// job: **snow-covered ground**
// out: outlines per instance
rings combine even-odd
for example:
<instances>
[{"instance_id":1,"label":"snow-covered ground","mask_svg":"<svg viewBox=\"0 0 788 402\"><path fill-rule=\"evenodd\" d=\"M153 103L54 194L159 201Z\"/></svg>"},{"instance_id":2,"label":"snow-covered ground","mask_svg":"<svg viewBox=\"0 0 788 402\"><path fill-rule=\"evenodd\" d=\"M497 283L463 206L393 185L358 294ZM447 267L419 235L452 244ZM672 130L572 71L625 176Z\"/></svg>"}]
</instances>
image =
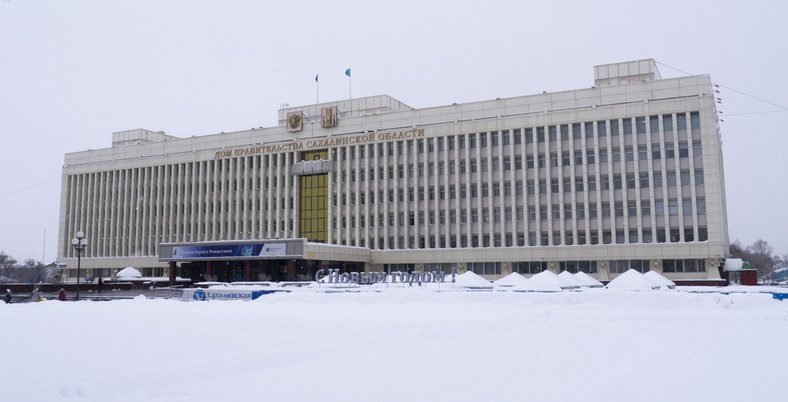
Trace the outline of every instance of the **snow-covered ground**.
<instances>
[{"instance_id":1,"label":"snow-covered ground","mask_svg":"<svg viewBox=\"0 0 788 402\"><path fill-rule=\"evenodd\" d=\"M692 293L682 290L633 291L609 289L558 292L462 291L391 288L327 292L325 287L265 295L254 301L187 302L139 297L133 300L0 304L0 360L0 399L10 401L361 401L726 401L779 400L786 398L784 366L788 358L788 301L774 300L768 293Z\"/></svg>"}]
</instances>

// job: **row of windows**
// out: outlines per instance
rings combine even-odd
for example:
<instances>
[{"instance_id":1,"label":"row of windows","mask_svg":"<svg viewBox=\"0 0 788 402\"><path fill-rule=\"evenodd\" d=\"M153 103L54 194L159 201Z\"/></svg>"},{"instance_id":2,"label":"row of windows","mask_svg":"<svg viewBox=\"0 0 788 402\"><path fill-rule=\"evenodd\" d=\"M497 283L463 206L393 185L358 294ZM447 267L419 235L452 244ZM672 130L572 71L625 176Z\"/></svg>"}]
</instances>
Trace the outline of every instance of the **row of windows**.
<instances>
[{"instance_id":1,"label":"row of windows","mask_svg":"<svg viewBox=\"0 0 788 402\"><path fill-rule=\"evenodd\" d=\"M616 136L623 132L624 135L653 133L660 132L674 132L674 123L679 132L687 131L687 113L677 113L675 116L671 114L644 116L630 118L616 119L557 125L543 126L531 128L474 133L467 134L467 141L465 135L433 138L376 144L369 147L369 157L374 157L376 152L380 156L387 155L391 156L396 155L441 151L467 148L472 149L524 143L539 143L551 141L599 137ZM357 155L354 147L340 149L341 159L366 158L367 147L360 147ZM690 112L690 128L697 131L700 127L699 112Z\"/></svg>"},{"instance_id":2,"label":"row of windows","mask_svg":"<svg viewBox=\"0 0 788 402\"><path fill-rule=\"evenodd\" d=\"M619 174L609 175L599 175L599 182L596 175L584 177L565 177L552 179L526 180L524 188L522 180L516 180L514 183L507 181L502 184L497 181L490 183L485 182L469 184L410 187L406 188L372 190L368 192L344 192L339 195L333 194L332 204L335 208L341 200L341 206L356 205L374 204L376 199L378 203L405 202L407 193L407 200L411 202L428 200L463 199L469 198L511 196L514 192L517 196L537 194L537 182L539 194L553 193L590 192L599 190L644 189L655 189L703 185L705 181L703 169L695 169L692 174L689 170L667 171L664 176L659 171L652 174L645 172L637 174L633 173Z\"/></svg>"},{"instance_id":3,"label":"row of windows","mask_svg":"<svg viewBox=\"0 0 788 402\"><path fill-rule=\"evenodd\" d=\"M662 271L667 273L682 272L706 272L705 260L701 259L666 259L662 261ZM623 273L630 269L634 269L642 273L650 271L650 260L616 260L609 262L609 273Z\"/></svg>"},{"instance_id":4,"label":"row of windows","mask_svg":"<svg viewBox=\"0 0 788 402\"><path fill-rule=\"evenodd\" d=\"M529 221L546 220L597 218L651 216L666 216L665 199L655 199L653 205L653 214L651 200L641 200L639 207L636 200L607 202L601 202L599 208L597 202L556 204L522 207L505 207L460 209L458 214L456 209L447 209L422 211L418 214L414 211L407 212L402 211L377 214L377 226L385 227L445 224L460 224L486 222L521 222L525 220L526 209ZM341 223L340 229L352 228L369 226L373 228L376 224L375 214L368 215L361 213L358 217L354 216L338 218L333 216L333 227L337 228L337 222ZM693 212L693 199L688 197L683 199L671 198L667 199L667 216L691 216ZM705 198L698 197L694 202L695 212L701 217L707 213Z\"/></svg>"},{"instance_id":5,"label":"row of windows","mask_svg":"<svg viewBox=\"0 0 788 402\"><path fill-rule=\"evenodd\" d=\"M368 243L366 237L361 237L358 242L352 241L348 245L343 238L338 244L379 249L414 249L459 248L504 247L536 246L617 244L666 243L708 241L708 232L706 227L697 227L697 241L694 228L687 227L683 229L649 228L622 230L592 230L588 232L584 230L573 231L569 230L565 231L563 237L561 231L545 232L528 232L527 240L524 232L519 232L516 237L510 233L504 235L484 233L471 235L431 236L406 236L370 237Z\"/></svg>"},{"instance_id":6,"label":"row of windows","mask_svg":"<svg viewBox=\"0 0 788 402\"><path fill-rule=\"evenodd\" d=\"M489 158L485 157L478 158L472 157L467 160L411 163L378 168L372 167L357 170L352 168L347 170L343 169L338 174L335 170L332 176L333 183L337 183L338 175L342 182L363 182L367 180L383 180L387 178L393 180L408 178L452 174L462 174L493 171L506 171L528 169L545 168L547 164L546 153L541 153L534 155L526 155L524 166L522 155ZM559 155L556 151L549 154L549 164L553 167L566 166L593 165L597 163L597 155L599 163L622 162L621 151L619 147L613 147L609 153L606 148L600 149L598 155L594 149L577 150L572 154L568 151L564 151ZM664 154L659 144L652 144L651 151L644 145L638 146L636 155L634 146L624 146L624 161L641 161L654 160L675 158L676 152L672 144L665 144ZM692 157L702 157L702 145L700 140L692 142ZM681 142L679 146L678 154L680 159L689 157L688 142ZM269 184L266 177L266 189ZM273 184L276 185L275 177Z\"/></svg>"}]
</instances>

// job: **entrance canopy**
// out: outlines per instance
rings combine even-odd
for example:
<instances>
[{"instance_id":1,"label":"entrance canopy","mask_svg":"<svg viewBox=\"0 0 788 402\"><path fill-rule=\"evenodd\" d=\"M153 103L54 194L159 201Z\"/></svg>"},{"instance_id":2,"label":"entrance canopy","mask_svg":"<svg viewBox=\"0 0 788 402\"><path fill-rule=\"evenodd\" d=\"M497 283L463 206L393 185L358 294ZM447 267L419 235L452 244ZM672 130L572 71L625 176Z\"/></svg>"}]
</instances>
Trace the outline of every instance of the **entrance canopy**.
<instances>
[{"instance_id":1,"label":"entrance canopy","mask_svg":"<svg viewBox=\"0 0 788 402\"><path fill-rule=\"evenodd\" d=\"M368 263L370 259L370 252L369 248L332 245L321 243L311 243L302 238L278 239L204 242L186 243L160 243L158 251L159 261L174 261L178 262L195 261L231 261L254 260L286 260L290 259L301 260L333 260Z\"/></svg>"}]
</instances>

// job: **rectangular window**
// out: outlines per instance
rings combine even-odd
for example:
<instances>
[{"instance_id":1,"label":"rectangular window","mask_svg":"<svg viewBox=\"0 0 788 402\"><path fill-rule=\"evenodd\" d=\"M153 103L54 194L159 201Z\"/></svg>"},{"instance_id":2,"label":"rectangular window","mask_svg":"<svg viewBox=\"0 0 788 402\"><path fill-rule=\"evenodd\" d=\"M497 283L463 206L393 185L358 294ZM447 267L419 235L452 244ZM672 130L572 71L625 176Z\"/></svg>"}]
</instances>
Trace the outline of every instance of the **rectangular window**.
<instances>
[{"instance_id":1,"label":"rectangular window","mask_svg":"<svg viewBox=\"0 0 788 402\"><path fill-rule=\"evenodd\" d=\"M632 126L632 121L630 118L626 118L622 120L623 124L623 129L624 135L630 135L633 133Z\"/></svg>"},{"instance_id":2,"label":"rectangular window","mask_svg":"<svg viewBox=\"0 0 788 402\"><path fill-rule=\"evenodd\" d=\"M668 201L669 216L675 216L679 215L678 204L678 200L675 198L671 198Z\"/></svg>"},{"instance_id":3,"label":"rectangular window","mask_svg":"<svg viewBox=\"0 0 788 402\"><path fill-rule=\"evenodd\" d=\"M667 171L666 174L667 187L675 187L677 183L676 182L676 175L675 171Z\"/></svg>"},{"instance_id":4,"label":"rectangular window","mask_svg":"<svg viewBox=\"0 0 788 402\"><path fill-rule=\"evenodd\" d=\"M569 126L566 124L564 124L560 126L561 140L568 140L569 138Z\"/></svg>"},{"instance_id":5,"label":"rectangular window","mask_svg":"<svg viewBox=\"0 0 788 402\"><path fill-rule=\"evenodd\" d=\"M609 190L610 188L609 176L607 175L601 175L601 177L600 186L601 190Z\"/></svg>"},{"instance_id":6,"label":"rectangular window","mask_svg":"<svg viewBox=\"0 0 788 402\"><path fill-rule=\"evenodd\" d=\"M631 200L627 201L627 213L629 217L632 217L637 216L637 202L634 200Z\"/></svg>"},{"instance_id":7,"label":"rectangular window","mask_svg":"<svg viewBox=\"0 0 788 402\"><path fill-rule=\"evenodd\" d=\"M691 129L694 130L699 129L700 127L699 112L692 112L690 113L691 125Z\"/></svg>"},{"instance_id":8,"label":"rectangular window","mask_svg":"<svg viewBox=\"0 0 788 402\"><path fill-rule=\"evenodd\" d=\"M679 157L681 158L685 158L689 156L689 154L688 143L685 141L681 141L683 142L679 142Z\"/></svg>"},{"instance_id":9,"label":"rectangular window","mask_svg":"<svg viewBox=\"0 0 788 402\"><path fill-rule=\"evenodd\" d=\"M669 115L663 115L662 117L663 127L663 131L667 132L671 132L673 129L673 123L672 116L668 114Z\"/></svg>"},{"instance_id":10,"label":"rectangular window","mask_svg":"<svg viewBox=\"0 0 788 402\"><path fill-rule=\"evenodd\" d=\"M641 172L640 174L639 172L640 187L641 189L645 189L649 188L649 174L646 172Z\"/></svg>"},{"instance_id":11,"label":"rectangular window","mask_svg":"<svg viewBox=\"0 0 788 402\"><path fill-rule=\"evenodd\" d=\"M690 181L690 174L689 170L684 169L680 171L680 180L681 186L687 186L691 184Z\"/></svg>"},{"instance_id":12,"label":"rectangular window","mask_svg":"<svg viewBox=\"0 0 788 402\"><path fill-rule=\"evenodd\" d=\"M687 216L688 215L692 215L692 207L693 203L691 198L687 197L682 199L682 209L683 215Z\"/></svg>"},{"instance_id":13,"label":"rectangular window","mask_svg":"<svg viewBox=\"0 0 788 402\"><path fill-rule=\"evenodd\" d=\"M611 119L610 122L610 130L611 136L618 136L619 134L619 123L617 119Z\"/></svg>"},{"instance_id":14,"label":"rectangular window","mask_svg":"<svg viewBox=\"0 0 788 402\"><path fill-rule=\"evenodd\" d=\"M636 183L635 174L633 173L627 173L626 176L626 183L627 189L635 189L636 187Z\"/></svg>"},{"instance_id":15,"label":"rectangular window","mask_svg":"<svg viewBox=\"0 0 788 402\"><path fill-rule=\"evenodd\" d=\"M703 169L701 168L699 169L695 169L694 173L695 177L695 185L703 185L704 183L704 176Z\"/></svg>"},{"instance_id":16,"label":"rectangular window","mask_svg":"<svg viewBox=\"0 0 788 402\"><path fill-rule=\"evenodd\" d=\"M641 212L641 216L650 216L651 214L651 210L650 206L651 206L650 200L642 200L641 203L641 209L640 207Z\"/></svg>"},{"instance_id":17,"label":"rectangular window","mask_svg":"<svg viewBox=\"0 0 788 402\"><path fill-rule=\"evenodd\" d=\"M705 198L697 198L696 203L696 208L698 215L705 215L706 213L706 205Z\"/></svg>"},{"instance_id":18,"label":"rectangular window","mask_svg":"<svg viewBox=\"0 0 788 402\"><path fill-rule=\"evenodd\" d=\"M648 154L647 145L639 145L638 148L638 160L642 161L646 161L648 158Z\"/></svg>"},{"instance_id":19,"label":"rectangular window","mask_svg":"<svg viewBox=\"0 0 788 402\"><path fill-rule=\"evenodd\" d=\"M692 146L693 144L693 157L698 157L702 156L702 150L701 141L693 141Z\"/></svg>"},{"instance_id":20,"label":"rectangular window","mask_svg":"<svg viewBox=\"0 0 788 402\"><path fill-rule=\"evenodd\" d=\"M650 132L654 133L659 132L659 116L649 116L650 130Z\"/></svg>"},{"instance_id":21,"label":"rectangular window","mask_svg":"<svg viewBox=\"0 0 788 402\"><path fill-rule=\"evenodd\" d=\"M635 118L636 130L637 134L645 134L646 132L646 120L645 116L640 116Z\"/></svg>"},{"instance_id":22,"label":"rectangular window","mask_svg":"<svg viewBox=\"0 0 788 402\"><path fill-rule=\"evenodd\" d=\"M596 191L596 176L589 176L587 177L588 185L588 191Z\"/></svg>"},{"instance_id":23,"label":"rectangular window","mask_svg":"<svg viewBox=\"0 0 788 402\"><path fill-rule=\"evenodd\" d=\"M598 121L597 124L597 128L598 136L600 137L604 137L607 135L606 122L607 121Z\"/></svg>"},{"instance_id":24,"label":"rectangular window","mask_svg":"<svg viewBox=\"0 0 788 402\"><path fill-rule=\"evenodd\" d=\"M666 159L675 158L675 154L674 145L672 142L666 142L665 147L665 157Z\"/></svg>"}]
</instances>

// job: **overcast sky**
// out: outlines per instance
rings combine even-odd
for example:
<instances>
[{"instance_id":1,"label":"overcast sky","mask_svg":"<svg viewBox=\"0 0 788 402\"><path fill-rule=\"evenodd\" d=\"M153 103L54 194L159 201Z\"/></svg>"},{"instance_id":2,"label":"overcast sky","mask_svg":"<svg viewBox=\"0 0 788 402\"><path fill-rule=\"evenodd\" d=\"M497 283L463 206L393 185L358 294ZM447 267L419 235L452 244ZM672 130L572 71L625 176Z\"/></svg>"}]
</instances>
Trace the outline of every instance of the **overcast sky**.
<instances>
[{"instance_id":1,"label":"overcast sky","mask_svg":"<svg viewBox=\"0 0 788 402\"><path fill-rule=\"evenodd\" d=\"M785 207L788 185L785 153L788 149L788 86L782 80L788 71L788 6L782 1L672 1L650 2L616 1L359 1L174 1L0 0L0 249L20 261L29 258L51 262L56 260L62 165L65 153L110 147L112 132L144 128L184 137L274 125L280 104L301 105L316 102L315 74L319 74L321 102L348 98L348 80L343 71L351 67L353 97L388 94L416 108L593 86L593 65L654 57L664 78L707 73L720 86L723 143L730 238L748 245L761 238L769 242L779 255L788 254L788 214Z\"/></svg>"}]
</instances>

